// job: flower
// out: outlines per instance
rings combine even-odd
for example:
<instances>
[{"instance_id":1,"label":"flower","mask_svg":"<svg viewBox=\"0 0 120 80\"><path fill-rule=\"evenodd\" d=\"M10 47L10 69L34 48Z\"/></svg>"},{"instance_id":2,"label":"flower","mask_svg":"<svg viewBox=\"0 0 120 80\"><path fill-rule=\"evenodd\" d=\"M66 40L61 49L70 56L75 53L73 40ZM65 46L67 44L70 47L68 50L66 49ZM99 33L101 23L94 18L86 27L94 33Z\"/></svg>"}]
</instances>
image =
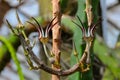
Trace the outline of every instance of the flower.
<instances>
[{"instance_id":1,"label":"flower","mask_svg":"<svg viewBox=\"0 0 120 80\"><path fill-rule=\"evenodd\" d=\"M47 26L44 32L43 28L40 26L40 25L38 21L33 17L31 18L37 23L38 27L37 27L32 23L28 21L27 22L31 24L37 28L39 35L39 39L43 44L44 42L44 44L48 42L49 38L49 32L54 26L55 25L59 22L55 22L57 23L52 24L56 17L55 16L52 20Z\"/></svg>"},{"instance_id":2,"label":"flower","mask_svg":"<svg viewBox=\"0 0 120 80\"><path fill-rule=\"evenodd\" d=\"M82 31L82 36L85 41L88 42L93 40L94 35L96 27L101 21L101 19L98 20L97 23L93 24L93 23L89 26L88 27L87 31L86 29L80 18L77 16L78 19L82 26L81 26L77 23L73 21L72 22L76 24L78 27L79 25L79 27Z\"/></svg>"}]
</instances>

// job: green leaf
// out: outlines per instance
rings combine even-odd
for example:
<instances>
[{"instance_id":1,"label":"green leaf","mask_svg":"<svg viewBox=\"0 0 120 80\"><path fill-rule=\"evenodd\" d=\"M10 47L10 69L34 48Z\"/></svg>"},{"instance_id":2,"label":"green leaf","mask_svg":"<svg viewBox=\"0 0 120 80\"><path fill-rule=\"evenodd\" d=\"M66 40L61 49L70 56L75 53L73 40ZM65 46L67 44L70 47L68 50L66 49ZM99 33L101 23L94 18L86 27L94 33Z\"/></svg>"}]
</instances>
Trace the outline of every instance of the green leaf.
<instances>
[{"instance_id":1,"label":"green leaf","mask_svg":"<svg viewBox=\"0 0 120 80\"><path fill-rule=\"evenodd\" d=\"M11 54L11 56L17 67L18 75L19 73L20 80L24 80L24 78L20 64L20 63L16 55L16 52L10 42L5 38L1 36L0 37L0 41L4 43L7 47L9 51Z\"/></svg>"}]
</instances>

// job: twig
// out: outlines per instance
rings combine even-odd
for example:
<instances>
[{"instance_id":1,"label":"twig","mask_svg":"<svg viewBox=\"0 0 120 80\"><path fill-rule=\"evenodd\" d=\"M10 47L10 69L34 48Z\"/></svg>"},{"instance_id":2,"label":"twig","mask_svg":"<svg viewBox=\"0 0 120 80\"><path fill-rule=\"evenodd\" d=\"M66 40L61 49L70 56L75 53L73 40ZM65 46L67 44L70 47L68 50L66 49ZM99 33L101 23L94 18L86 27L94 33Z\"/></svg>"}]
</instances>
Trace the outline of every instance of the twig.
<instances>
[{"instance_id":1,"label":"twig","mask_svg":"<svg viewBox=\"0 0 120 80\"><path fill-rule=\"evenodd\" d=\"M27 44L27 42L21 34L19 34L19 39L21 40L22 46L24 46L27 51L28 51L30 56L31 56L32 60L36 62L35 63L38 65L38 69L42 69L47 72L55 75L62 76L66 76L71 74L77 71L80 71L80 67L78 66L81 64L78 63L74 65L74 66L67 70L62 70L58 69L60 70L55 69L57 70L47 67L42 61L40 61L38 57L37 59L37 57L34 53L31 48L31 45ZM81 60L80 59L80 61L81 61Z\"/></svg>"}]
</instances>

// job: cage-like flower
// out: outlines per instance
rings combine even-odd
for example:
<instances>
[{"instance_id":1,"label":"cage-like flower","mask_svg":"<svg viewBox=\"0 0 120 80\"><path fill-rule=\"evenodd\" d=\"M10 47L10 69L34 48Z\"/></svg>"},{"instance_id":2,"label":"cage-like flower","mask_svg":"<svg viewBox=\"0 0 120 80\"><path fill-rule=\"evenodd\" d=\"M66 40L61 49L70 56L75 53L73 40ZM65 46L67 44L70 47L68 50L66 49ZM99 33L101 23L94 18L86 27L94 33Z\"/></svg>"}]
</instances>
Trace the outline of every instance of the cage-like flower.
<instances>
[{"instance_id":1,"label":"cage-like flower","mask_svg":"<svg viewBox=\"0 0 120 80\"><path fill-rule=\"evenodd\" d=\"M88 41L92 41L93 39L96 27L101 21L101 19L98 20L97 23L93 24L93 23L89 26L88 27L87 31L86 29L80 18L77 16L78 19L81 24L81 26L77 23L73 21L73 23L75 23L78 27L79 25L79 27L82 31L82 36L84 40L88 42Z\"/></svg>"},{"instance_id":2,"label":"cage-like flower","mask_svg":"<svg viewBox=\"0 0 120 80\"><path fill-rule=\"evenodd\" d=\"M49 38L49 34L50 30L54 27L54 24L55 26L57 22L53 24L52 24L56 17L55 16L52 20L47 26L45 30L45 32L37 20L33 17L31 18L37 23L38 27L33 24L34 23L28 22L29 23L36 27L38 31L39 36L39 40L43 43L44 43L44 44L48 42Z\"/></svg>"}]
</instances>

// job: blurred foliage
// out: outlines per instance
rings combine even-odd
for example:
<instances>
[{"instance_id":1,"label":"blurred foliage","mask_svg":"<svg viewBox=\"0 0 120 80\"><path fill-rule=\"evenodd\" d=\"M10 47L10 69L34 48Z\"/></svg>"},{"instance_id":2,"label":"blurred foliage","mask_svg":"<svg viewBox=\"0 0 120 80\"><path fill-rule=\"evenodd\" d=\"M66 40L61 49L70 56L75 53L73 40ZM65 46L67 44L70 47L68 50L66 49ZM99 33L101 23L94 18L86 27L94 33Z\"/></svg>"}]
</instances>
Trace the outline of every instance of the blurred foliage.
<instances>
[{"instance_id":1,"label":"blurred foliage","mask_svg":"<svg viewBox=\"0 0 120 80\"><path fill-rule=\"evenodd\" d=\"M76 0L71 0L73 1L69 0L60 0L61 2L61 11L62 13L67 15L74 16L78 8L78 5Z\"/></svg>"},{"instance_id":2,"label":"blurred foliage","mask_svg":"<svg viewBox=\"0 0 120 80\"><path fill-rule=\"evenodd\" d=\"M107 47L103 41L104 40L100 41L99 39L96 39L95 42L94 47L94 51L96 54L97 55L98 55L100 59L101 59L104 64L106 68L105 69L105 73L103 79L104 80L120 80L120 61L119 63L120 57L120 49L119 48L111 49Z\"/></svg>"},{"instance_id":3,"label":"blurred foliage","mask_svg":"<svg viewBox=\"0 0 120 80\"><path fill-rule=\"evenodd\" d=\"M3 70L6 65L10 60L11 58L10 53L8 49L5 44L2 44L0 47L0 72ZM16 51L17 49L20 44L19 39L15 36L12 34L10 34L8 38L7 36L7 40L9 41L9 44L10 42Z\"/></svg>"},{"instance_id":4,"label":"blurred foliage","mask_svg":"<svg viewBox=\"0 0 120 80\"><path fill-rule=\"evenodd\" d=\"M49 18L52 14L52 7L51 0L38 0L39 4L39 8L40 16L45 18Z\"/></svg>"},{"instance_id":5,"label":"blurred foliage","mask_svg":"<svg viewBox=\"0 0 120 80\"><path fill-rule=\"evenodd\" d=\"M8 49L9 53L10 51L11 56L17 67L18 74L20 78L20 80L24 80L24 75L23 77L22 69L20 65L20 63L17 57L16 52L14 48L10 42L5 38L2 36L0 36L0 41L5 44Z\"/></svg>"}]
</instances>

